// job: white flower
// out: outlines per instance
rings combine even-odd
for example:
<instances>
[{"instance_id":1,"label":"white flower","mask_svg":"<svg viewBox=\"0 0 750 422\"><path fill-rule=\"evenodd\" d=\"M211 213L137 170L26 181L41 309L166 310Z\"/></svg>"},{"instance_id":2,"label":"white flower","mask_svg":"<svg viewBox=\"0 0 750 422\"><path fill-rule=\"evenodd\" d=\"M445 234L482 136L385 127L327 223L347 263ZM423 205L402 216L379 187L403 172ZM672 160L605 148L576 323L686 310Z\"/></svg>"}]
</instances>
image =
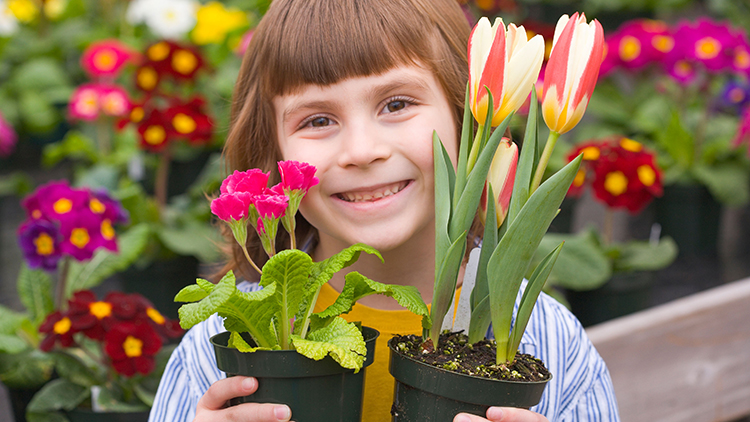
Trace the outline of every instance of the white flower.
<instances>
[{"instance_id":1,"label":"white flower","mask_svg":"<svg viewBox=\"0 0 750 422\"><path fill-rule=\"evenodd\" d=\"M0 36L6 37L11 36L17 32L18 28L18 20L9 8L4 0L0 0Z\"/></svg>"},{"instance_id":2,"label":"white flower","mask_svg":"<svg viewBox=\"0 0 750 422\"><path fill-rule=\"evenodd\" d=\"M136 25L144 22L155 35L166 38L180 38L188 32L195 26L197 9L201 5L197 2L192 0L133 0L129 5L126 13L126 17L129 23Z\"/></svg>"}]
</instances>

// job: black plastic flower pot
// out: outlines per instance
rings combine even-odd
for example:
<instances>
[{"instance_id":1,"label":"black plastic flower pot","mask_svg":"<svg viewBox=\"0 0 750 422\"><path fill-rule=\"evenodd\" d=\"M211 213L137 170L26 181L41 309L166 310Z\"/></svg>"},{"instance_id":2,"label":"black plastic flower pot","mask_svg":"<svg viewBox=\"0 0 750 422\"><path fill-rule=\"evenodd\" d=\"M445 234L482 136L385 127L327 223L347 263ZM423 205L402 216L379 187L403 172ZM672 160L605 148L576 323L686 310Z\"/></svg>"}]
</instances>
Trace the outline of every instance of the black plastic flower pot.
<instances>
[{"instance_id":1,"label":"black plastic flower pot","mask_svg":"<svg viewBox=\"0 0 750 422\"><path fill-rule=\"evenodd\" d=\"M468 413L484 417L488 408L494 406L529 408L539 403L543 392L549 379L539 382L523 382L500 380L471 376L428 365L401 354L394 347L396 342L392 338L388 343L390 350L390 373L395 379L394 401L391 411L393 422L451 422L457 413Z\"/></svg>"},{"instance_id":2,"label":"black plastic flower pot","mask_svg":"<svg viewBox=\"0 0 750 422\"><path fill-rule=\"evenodd\" d=\"M129 412L116 412L112 411L102 412L95 412L89 409L76 408L65 413L70 422L148 422L149 411Z\"/></svg>"},{"instance_id":3,"label":"black plastic flower pot","mask_svg":"<svg viewBox=\"0 0 750 422\"><path fill-rule=\"evenodd\" d=\"M686 257L701 256L708 256L715 257L718 253L718 242L722 205L713 197L704 185L669 185L664 187L663 196L655 200L656 221L662 226L662 235L672 237L677 244L680 256Z\"/></svg>"},{"instance_id":4,"label":"black plastic flower pot","mask_svg":"<svg viewBox=\"0 0 750 422\"><path fill-rule=\"evenodd\" d=\"M227 346L230 333L224 332L210 338L216 354L218 368L231 376L239 375L252 376L258 379L259 388L254 394L234 399L229 403L233 405L250 402L257 403L275 403L288 405L292 412L292 419L297 422L353 422L361 420L365 369L374 361L375 345L379 332L369 327L363 327L362 331L367 347L367 352L363 368L358 373L342 367L329 356L319 361L312 360L292 350L258 351L250 353L243 353Z\"/></svg>"}]
</instances>

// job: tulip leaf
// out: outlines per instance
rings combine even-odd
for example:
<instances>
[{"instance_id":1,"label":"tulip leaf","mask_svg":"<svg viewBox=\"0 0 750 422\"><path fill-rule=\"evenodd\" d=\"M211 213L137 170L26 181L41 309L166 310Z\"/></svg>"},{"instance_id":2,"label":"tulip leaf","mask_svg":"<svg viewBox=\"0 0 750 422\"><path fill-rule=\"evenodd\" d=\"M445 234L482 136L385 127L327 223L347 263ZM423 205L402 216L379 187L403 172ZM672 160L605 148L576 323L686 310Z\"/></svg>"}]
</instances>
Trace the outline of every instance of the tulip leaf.
<instances>
[{"instance_id":1,"label":"tulip leaf","mask_svg":"<svg viewBox=\"0 0 750 422\"><path fill-rule=\"evenodd\" d=\"M491 308L493 329L497 343L498 362L507 361L506 351L510 333L513 307L508 305L514 302L525 273L542 238L556 214L559 207L577 172L582 158L579 156L547 180L533 193L516 218L509 226L492 255L487 268L501 268L503 271L488 271L488 282L490 295L492 299Z\"/></svg>"},{"instance_id":2,"label":"tulip leaf","mask_svg":"<svg viewBox=\"0 0 750 422\"><path fill-rule=\"evenodd\" d=\"M497 218L486 218L483 238L475 283L471 293L471 300L472 310L489 295L489 289L487 283L487 275L486 270L489 259L497 244ZM487 216L495 216L496 212L496 202L488 198L495 198L492 186L488 184L487 200Z\"/></svg>"},{"instance_id":3,"label":"tulip leaf","mask_svg":"<svg viewBox=\"0 0 750 422\"><path fill-rule=\"evenodd\" d=\"M538 161L541 151L537 151L538 123L538 108L537 103L536 90L532 88L532 93L526 129L517 167L513 189L511 197L507 216L507 220L512 223L518 213L528 199L530 190L531 180Z\"/></svg>"},{"instance_id":4,"label":"tulip leaf","mask_svg":"<svg viewBox=\"0 0 750 422\"><path fill-rule=\"evenodd\" d=\"M439 271L440 263L450 247L451 242L448 229L451 217L452 193L449 186L450 177L447 166L452 165L445 160L445 156L442 152L444 147L435 133L433 139L434 172L435 206L435 220L436 240L435 244L436 264L435 272Z\"/></svg>"},{"instance_id":5,"label":"tulip leaf","mask_svg":"<svg viewBox=\"0 0 750 422\"><path fill-rule=\"evenodd\" d=\"M436 274L434 290L433 291L433 299L430 312L430 319L433 323L430 329L430 337L433 341L437 341L442 322L453 300L456 288L458 271L465 252L467 231L464 231L452 244L441 263L441 268Z\"/></svg>"},{"instance_id":6,"label":"tulip leaf","mask_svg":"<svg viewBox=\"0 0 750 422\"><path fill-rule=\"evenodd\" d=\"M530 279L522 296L516 316L516 320L511 332L509 342L507 346L507 357L513 358L516 354L522 338L535 304L556 261L565 242L558 245L555 249L546 256L536 268Z\"/></svg>"},{"instance_id":7,"label":"tulip leaf","mask_svg":"<svg viewBox=\"0 0 750 422\"><path fill-rule=\"evenodd\" d=\"M474 134L474 121L470 107L464 107L464 111L459 149L459 153L454 192L462 192L466 183L468 158L469 152L471 148ZM467 82L467 86L465 96L465 104L469 104L470 94L470 86Z\"/></svg>"}]
</instances>

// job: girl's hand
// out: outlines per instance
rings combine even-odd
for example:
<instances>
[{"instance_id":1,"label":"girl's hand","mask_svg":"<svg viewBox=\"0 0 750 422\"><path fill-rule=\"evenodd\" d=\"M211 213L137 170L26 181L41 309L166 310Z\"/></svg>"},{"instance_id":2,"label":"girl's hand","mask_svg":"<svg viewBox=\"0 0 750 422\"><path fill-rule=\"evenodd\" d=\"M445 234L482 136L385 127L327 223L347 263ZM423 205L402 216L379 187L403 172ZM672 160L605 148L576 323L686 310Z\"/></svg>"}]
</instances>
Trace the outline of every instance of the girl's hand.
<instances>
[{"instance_id":1,"label":"girl's hand","mask_svg":"<svg viewBox=\"0 0 750 422\"><path fill-rule=\"evenodd\" d=\"M487 419L477 416L463 413L459 414L454 418L454 422L531 422L549 422L548 419L540 414L525 409L511 408L490 407L486 412Z\"/></svg>"},{"instance_id":2,"label":"girl's hand","mask_svg":"<svg viewBox=\"0 0 750 422\"><path fill-rule=\"evenodd\" d=\"M272 404L246 403L235 406L227 407L227 402L232 398L250 395L258 389L258 383L256 378L236 376L220 380L211 385L199 401L196 408L196 415L193 422L208 422L221 421L244 422L286 422L291 420L291 410L287 405Z\"/></svg>"}]
</instances>

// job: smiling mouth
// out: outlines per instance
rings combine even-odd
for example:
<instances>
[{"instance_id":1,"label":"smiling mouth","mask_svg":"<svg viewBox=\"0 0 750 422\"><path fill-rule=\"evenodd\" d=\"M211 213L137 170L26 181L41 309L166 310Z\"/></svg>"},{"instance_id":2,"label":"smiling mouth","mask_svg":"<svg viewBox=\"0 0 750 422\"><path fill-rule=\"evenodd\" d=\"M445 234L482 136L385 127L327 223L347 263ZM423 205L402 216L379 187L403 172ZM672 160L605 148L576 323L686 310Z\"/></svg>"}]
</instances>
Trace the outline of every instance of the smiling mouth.
<instances>
[{"instance_id":1,"label":"smiling mouth","mask_svg":"<svg viewBox=\"0 0 750 422\"><path fill-rule=\"evenodd\" d=\"M355 191L339 193L335 195L341 200L352 203L363 202L373 202L396 194L405 188L409 184L408 180L395 183L377 188L378 189Z\"/></svg>"}]
</instances>

